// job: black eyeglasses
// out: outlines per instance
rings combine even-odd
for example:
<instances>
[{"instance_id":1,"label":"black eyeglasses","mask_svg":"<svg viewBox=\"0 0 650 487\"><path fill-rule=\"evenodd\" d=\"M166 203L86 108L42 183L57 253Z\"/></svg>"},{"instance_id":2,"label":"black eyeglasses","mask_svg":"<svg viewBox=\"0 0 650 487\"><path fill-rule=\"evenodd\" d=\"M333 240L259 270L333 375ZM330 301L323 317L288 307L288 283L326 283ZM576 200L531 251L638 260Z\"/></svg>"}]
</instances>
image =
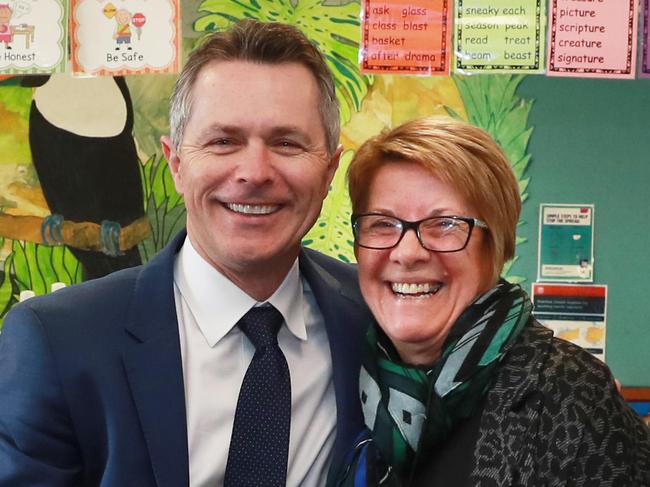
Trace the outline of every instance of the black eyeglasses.
<instances>
[{"instance_id":1,"label":"black eyeglasses","mask_svg":"<svg viewBox=\"0 0 650 487\"><path fill-rule=\"evenodd\" d=\"M443 252L455 252L463 250L469 241L474 227L488 229L487 224L475 218L456 216L437 216L415 221L409 221L378 213L352 214L352 225L356 244L362 247L370 249L389 249L397 246L408 229L413 229L422 247L430 251Z\"/></svg>"}]
</instances>

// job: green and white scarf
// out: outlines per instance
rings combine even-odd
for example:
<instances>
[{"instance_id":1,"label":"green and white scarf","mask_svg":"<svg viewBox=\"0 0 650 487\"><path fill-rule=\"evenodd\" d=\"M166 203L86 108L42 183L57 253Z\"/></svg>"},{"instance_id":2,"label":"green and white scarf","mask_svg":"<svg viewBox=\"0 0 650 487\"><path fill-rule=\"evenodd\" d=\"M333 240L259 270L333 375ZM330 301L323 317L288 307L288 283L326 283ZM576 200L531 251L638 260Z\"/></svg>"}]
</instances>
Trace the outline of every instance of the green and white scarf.
<instances>
[{"instance_id":1,"label":"green and white scarf","mask_svg":"<svg viewBox=\"0 0 650 487\"><path fill-rule=\"evenodd\" d=\"M372 324L368 332L360 378L360 392L365 422L370 434L362 435L355 450L348 459L348 467L337 485L360 487L375 485L400 485L408 481L419 458L424 457L447 439L458 422L471 416L492 384L501 361L516 340L530 316L532 305L526 293L517 285L502 281L471 303L456 321L444 343L440 359L430 367L411 366L402 362L391 342L376 324Z\"/></svg>"}]
</instances>

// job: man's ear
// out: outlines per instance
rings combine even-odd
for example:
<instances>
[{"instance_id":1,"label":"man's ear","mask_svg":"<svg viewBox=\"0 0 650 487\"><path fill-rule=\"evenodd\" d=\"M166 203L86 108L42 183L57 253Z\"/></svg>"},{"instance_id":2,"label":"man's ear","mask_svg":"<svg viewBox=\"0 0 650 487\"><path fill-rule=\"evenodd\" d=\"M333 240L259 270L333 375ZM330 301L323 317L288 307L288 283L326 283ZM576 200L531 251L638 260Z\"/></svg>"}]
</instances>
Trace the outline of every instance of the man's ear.
<instances>
[{"instance_id":1,"label":"man's ear","mask_svg":"<svg viewBox=\"0 0 650 487\"><path fill-rule=\"evenodd\" d=\"M326 188L330 188L329 187L332 181L339 166L340 159L343 151L344 150L343 145L339 145L332 156L329 161L326 175L327 177L327 183Z\"/></svg>"},{"instance_id":2,"label":"man's ear","mask_svg":"<svg viewBox=\"0 0 650 487\"><path fill-rule=\"evenodd\" d=\"M161 136L160 140L163 152L171 172L175 185L176 190L179 194L183 195L183 190L182 177L180 171L180 166L181 162L180 157L173 145L169 136Z\"/></svg>"}]
</instances>

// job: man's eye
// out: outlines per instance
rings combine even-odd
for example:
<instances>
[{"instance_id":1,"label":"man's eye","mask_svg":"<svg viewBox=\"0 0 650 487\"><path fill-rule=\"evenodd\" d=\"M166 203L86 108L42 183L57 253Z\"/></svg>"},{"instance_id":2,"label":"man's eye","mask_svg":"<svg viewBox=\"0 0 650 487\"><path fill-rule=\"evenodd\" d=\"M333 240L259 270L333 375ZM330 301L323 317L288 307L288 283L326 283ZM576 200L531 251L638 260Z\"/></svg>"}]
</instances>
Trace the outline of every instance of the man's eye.
<instances>
[{"instance_id":1,"label":"man's eye","mask_svg":"<svg viewBox=\"0 0 650 487\"><path fill-rule=\"evenodd\" d=\"M275 148L279 153L293 155L291 154L295 154L302 153L303 149L302 145L295 141L290 139L280 139L274 143Z\"/></svg>"},{"instance_id":2,"label":"man's eye","mask_svg":"<svg viewBox=\"0 0 650 487\"><path fill-rule=\"evenodd\" d=\"M284 147L298 147L298 145L296 142L289 140L280 140L278 143L279 146Z\"/></svg>"},{"instance_id":3,"label":"man's eye","mask_svg":"<svg viewBox=\"0 0 650 487\"><path fill-rule=\"evenodd\" d=\"M209 144L209 148L213 151L217 153L229 153L232 151L237 150L239 143L237 139L226 137L221 137L212 140Z\"/></svg>"}]
</instances>

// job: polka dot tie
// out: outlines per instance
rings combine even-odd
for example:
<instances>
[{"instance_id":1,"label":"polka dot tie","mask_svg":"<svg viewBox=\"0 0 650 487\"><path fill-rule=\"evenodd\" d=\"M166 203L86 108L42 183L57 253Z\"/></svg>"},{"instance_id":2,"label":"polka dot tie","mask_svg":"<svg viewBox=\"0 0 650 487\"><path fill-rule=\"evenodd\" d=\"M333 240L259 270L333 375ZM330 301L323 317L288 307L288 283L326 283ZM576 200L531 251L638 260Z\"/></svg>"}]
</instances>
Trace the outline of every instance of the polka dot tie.
<instances>
[{"instance_id":1,"label":"polka dot tie","mask_svg":"<svg viewBox=\"0 0 650 487\"><path fill-rule=\"evenodd\" d=\"M245 375L239 394L225 475L224 487L286 486L291 411L291 390L289 370L285 357L278 345L277 333L284 320L279 311L272 306L252 307L237 324L255 347L255 353Z\"/></svg>"}]
</instances>

